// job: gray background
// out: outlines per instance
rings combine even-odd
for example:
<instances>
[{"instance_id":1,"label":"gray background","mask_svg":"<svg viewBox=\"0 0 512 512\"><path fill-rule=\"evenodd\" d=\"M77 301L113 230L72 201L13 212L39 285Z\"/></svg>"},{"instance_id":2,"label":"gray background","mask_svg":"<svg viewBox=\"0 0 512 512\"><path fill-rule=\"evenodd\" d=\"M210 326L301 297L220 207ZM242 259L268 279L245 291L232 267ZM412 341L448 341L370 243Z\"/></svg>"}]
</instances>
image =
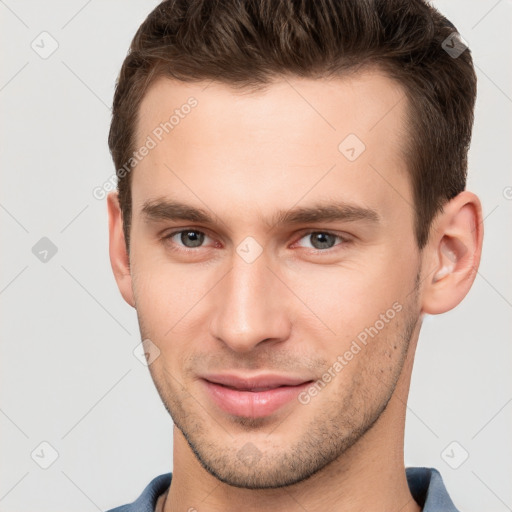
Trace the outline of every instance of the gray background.
<instances>
[{"instance_id":1,"label":"gray background","mask_svg":"<svg viewBox=\"0 0 512 512\"><path fill-rule=\"evenodd\" d=\"M132 354L140 339L135 312L122 300L112 275L108 255L106 202L93 198L92 189L104 183L114 172L106 144L115 79L135 30L157 2L116 0L30 1L0 0L2 63L0 74L1 130L1 173L0 208L2 256L0 268L0 301L2 320L0 421L1 445L0 511L100 511L133 500L154 476L172 470L172 423L155 391L147 369ZM512 181L511 170L512 114L512 1L434 1L435 5L453 22L473 51L480 83L468 187L482 198L485 218L485 243L481 268L470 294L460 306L445 315L427 318L419 341L406 423L406 465L438 467L457 506L464 512L512 510L512 417L511 326L512 298L511 245ZM44 255L46 236L58 251ZM58 43L56 51L44 60L40 54L51 50Z\"/></svg>"}]
</instances>

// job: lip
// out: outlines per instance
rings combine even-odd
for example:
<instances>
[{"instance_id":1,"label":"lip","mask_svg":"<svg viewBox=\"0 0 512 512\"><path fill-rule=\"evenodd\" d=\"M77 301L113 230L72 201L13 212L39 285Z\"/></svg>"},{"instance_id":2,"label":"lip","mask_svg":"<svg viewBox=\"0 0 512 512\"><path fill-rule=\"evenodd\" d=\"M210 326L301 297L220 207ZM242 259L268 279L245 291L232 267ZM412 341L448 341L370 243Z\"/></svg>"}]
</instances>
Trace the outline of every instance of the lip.
<instances>
[{"instance_id":1,"label":"lip","mask_svg":"<svg viewBox=\"0 0 512 512\"><path fill-rule=\"evenodd\" d=\"M254 376L239 376L231 374L217 374L205 376L201 379L210 398L216 405L229 414L237 416L252 418L260 418L270 415L286 404L295 399L302 390L314 381L302 378L270 374Z\"/></svg>"}]
</instances>

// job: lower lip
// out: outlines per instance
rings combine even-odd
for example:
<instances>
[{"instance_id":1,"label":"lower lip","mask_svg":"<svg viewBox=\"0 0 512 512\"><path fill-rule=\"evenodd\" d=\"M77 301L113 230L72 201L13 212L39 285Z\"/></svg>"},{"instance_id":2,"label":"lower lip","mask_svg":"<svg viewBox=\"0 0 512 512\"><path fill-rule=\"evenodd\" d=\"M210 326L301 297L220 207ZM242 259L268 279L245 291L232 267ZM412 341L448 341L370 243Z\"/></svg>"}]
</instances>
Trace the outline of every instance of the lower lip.
<instances>
[{"instance_id":1,"label":"lower lip","mask_svg":"<svg viewBox=\"0 0 512 512\"><path fill-rule=\"evenodd\" d=\"M298 395L301 391L309 386L312 382L306 382L302 384L294 386L284 386L264 391L253 392L251 391L241 391L204 380L207 391L214 402L227 413L238 416L252 418L259 418L267 416L271 414L292 400L297 399Z\"/></svg>"}]
</instances>

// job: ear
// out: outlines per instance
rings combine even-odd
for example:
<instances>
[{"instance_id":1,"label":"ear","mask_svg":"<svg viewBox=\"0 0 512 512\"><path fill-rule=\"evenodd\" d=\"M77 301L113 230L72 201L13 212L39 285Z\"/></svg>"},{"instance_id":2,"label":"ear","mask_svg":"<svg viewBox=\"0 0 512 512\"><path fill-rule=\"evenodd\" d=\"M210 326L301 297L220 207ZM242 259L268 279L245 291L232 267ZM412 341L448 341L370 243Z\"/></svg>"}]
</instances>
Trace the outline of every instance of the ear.
<instances>
[{"instance_id":1,"label":"ear","mask_svg":"<svg viewBox=\"0 0 512 512\"><path fill-rule=\"evenodd\" d=\"M133 295L129 256L126 249L125 239L123 229L123 222L121 210L119 204L117 192L110 192L107 197L109 224L109 250L111 266L119 289L125 301L134 308L135 304Z\"/></svg>"},{"instance_id":2,"label":"ear","mask_svg":"<svg viewBox=\"0 0 512 512\"><path fill-rule=\"evenodd\" d=\"M422 311L428 314L439 314L450 310L459 304L466 295L474 282L480 261L483 237L483 222L481 205L477 196L471 192L463 191L445 205L442 212L438 214L433 224L428 243L423 252L425 259L423 267L428 272L423 289Z\"/></svg>"}]
</instances>

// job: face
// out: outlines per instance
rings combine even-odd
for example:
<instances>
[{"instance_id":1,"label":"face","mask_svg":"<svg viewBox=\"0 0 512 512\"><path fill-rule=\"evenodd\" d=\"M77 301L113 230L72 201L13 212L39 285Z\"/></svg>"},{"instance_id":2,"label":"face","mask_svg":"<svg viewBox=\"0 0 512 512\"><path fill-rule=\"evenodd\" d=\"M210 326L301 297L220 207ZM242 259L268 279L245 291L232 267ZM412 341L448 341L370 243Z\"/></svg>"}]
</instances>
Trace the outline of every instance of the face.
<instances>
[{"instance_id":1,"label":"face","mask_svg":"<svg viewBox=\"0 0 512 512\"><path fill-rule=\"evenodd\" d=\"M217 83L186 84L160 79L150 88L141 105L136 148L151 146L133 172L130 261L133 296L143 337L159 355L150 365L150 372L166 408L204 468L223 482L246 488L278 487L303 480L346 454L378 420L395 389L420 312L417 291L420 260L413 229L412 194L403 153L406 131L406 103L402 89L385 75L370 71L341 79L327 80L289 79L275 82L264 91L241 93Z\"/></svg>"}]
</instances>

